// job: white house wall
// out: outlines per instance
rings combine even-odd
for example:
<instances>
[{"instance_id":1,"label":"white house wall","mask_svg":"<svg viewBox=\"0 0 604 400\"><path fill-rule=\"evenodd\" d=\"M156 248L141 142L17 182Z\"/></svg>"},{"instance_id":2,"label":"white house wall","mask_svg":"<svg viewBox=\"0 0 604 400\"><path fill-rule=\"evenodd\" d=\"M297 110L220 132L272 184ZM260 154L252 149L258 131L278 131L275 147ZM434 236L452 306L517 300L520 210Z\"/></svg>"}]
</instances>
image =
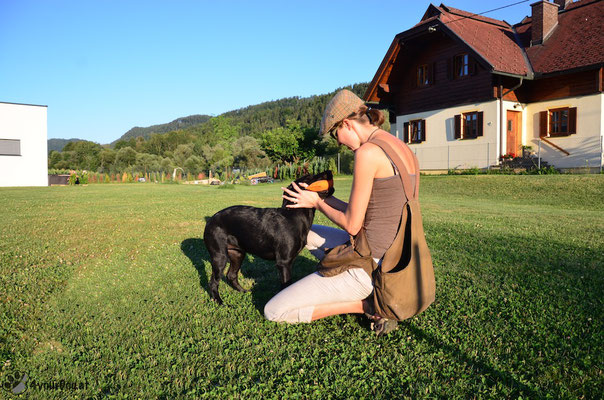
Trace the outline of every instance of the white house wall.
<instances>
[{"instance_id":1,"label":"white house wall","mask_svg":"<svg viewBox=\"0 0 604 400\"><path fill-rule=\"evenodd\" d=\"M495 99L491 101L405 115L397 116L396 124L391 129L392 133L402 140L403 124L412 120L426 119L426 141L416 144L409 144L410 148L415 152L422 170L438 170L480 168L485 168L497 164L500 153L499 145L500 125L501 125L499 100ZM483 114L483 136L475 139L455 139L454 126L454 115L482 110ZM504 101L504 120L506 119L506 110L522 111L520 107L514 108L515 103ZM503 134L504 146L506 138Z\"/></svg>"},{"instance_id":2,"label":"white house wall","mask_svg":"<svg viewBox=\"0 0 604 400\"><path fill-rule=\"evenodd\" d=\"M577 133L570 136L546 138L571 154L568 156L542 141L540 153L543 160L558 168L597 167L601 165L602 140L604 123L604 117L602 112L604 105L604 94L595 94L593 95L568 98L558 100L527 104L525 108L527 139L525 143L532 146L534 151L538 150L539 144L540 126L539 113L549 109L565 107L577 107Z\"/></svg>"},{"instance_id":3,"label":"white house wall","mask_svg":"<svg viewBox=\"0 0 604 400\"><path fill-rule=\"evenodd\" d=\"M20 141L20 155L0 155L0 187L7 186L48 186L47 153L47 107L7 103L0 103L0 139L16 139Z\"/></svg>"}]
</instances>

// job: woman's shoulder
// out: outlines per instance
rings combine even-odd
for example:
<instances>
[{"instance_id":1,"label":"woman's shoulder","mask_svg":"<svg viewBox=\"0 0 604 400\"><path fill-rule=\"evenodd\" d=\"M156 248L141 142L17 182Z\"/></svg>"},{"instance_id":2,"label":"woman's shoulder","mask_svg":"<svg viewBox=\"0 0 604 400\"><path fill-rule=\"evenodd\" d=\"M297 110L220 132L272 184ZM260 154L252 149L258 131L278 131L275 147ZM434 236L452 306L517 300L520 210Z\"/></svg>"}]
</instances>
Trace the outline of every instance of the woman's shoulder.
<instances>
[{"instance_id":1,"label":"woman's shoulder","mask_svg":"<svg viewBox=\"0 0 604 400\"><path fill-rule=\"evenodd\" d=\"M390 145L393 151L400 157L408 171L411 173L415 173L415 164L413 158L415 157L411 149L402 141L393 135L388 132L382 130L376 138L380 139Z\"/></svg>"},{"instance_id":2,"label":"woman's shoulder","mask_svg":"<svg viewBox=\"0 0 604 400\"><path fill-rule=\"evenodd\" d=\"M380 158L385 157L383 150L379 146L375 144L370 142L366 142L359 147L355 152L355 161L363 161L365 160L370 161L374 161Z\"/></svg>"}]
</instances>

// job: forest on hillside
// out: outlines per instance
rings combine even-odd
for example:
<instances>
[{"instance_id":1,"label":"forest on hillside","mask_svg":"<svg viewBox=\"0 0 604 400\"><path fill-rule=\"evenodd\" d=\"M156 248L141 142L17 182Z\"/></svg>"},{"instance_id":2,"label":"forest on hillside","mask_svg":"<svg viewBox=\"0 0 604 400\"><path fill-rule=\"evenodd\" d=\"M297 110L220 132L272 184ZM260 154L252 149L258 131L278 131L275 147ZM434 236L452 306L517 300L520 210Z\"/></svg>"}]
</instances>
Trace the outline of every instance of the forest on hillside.
<instances>
[{"instance_id":1,"label":"forest on hillside","mask_svg":"<svg viewBox=\"0 0 604 400\"><path fill-rule=\"evenodd\" d=\"M81 170L109 174L147 174L153 172L171 173L175 168L181 168L185 173L194 175L227 171L234 169L250 171L267 169L272 166L298 164L311 161L318 157L325 158L333 157L339 152L345 161L342 165L343 172L349 172L353 158L349 150L338 148L335 141L319 137L318 132L323 110L335 92L304 98L292 97L250 106L213 117L199 115L179 119L167 124L146 128L133 128L113 144L104 146L90 141L77 141L67 143L62 151L50 151L48 162L49 169L60 170ZM347 87L360 96L364 94L368 84L364 83Z\"/></svg>"}]
</instances>

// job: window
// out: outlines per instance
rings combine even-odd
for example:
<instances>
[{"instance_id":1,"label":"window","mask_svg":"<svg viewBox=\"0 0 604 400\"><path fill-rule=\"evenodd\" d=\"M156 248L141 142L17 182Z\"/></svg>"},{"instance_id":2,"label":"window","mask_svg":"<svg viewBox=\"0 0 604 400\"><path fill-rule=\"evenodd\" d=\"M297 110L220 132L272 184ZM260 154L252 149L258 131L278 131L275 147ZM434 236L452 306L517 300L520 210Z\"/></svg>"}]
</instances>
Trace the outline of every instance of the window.
<instances>
[{"instance_id":1,"label":"window","mask_svg":"<svg viewBox=\"0 0 604 400\"><path fill-rule=\"evenodd\" d=\"M426 140L426 120L412 120L404 123L404 139L405 143L420 143Z\"/></svg>"},{"instance_id":2,"label":"window","mask_svg":"<svg viewBox=\"0 0 604 400\"><path fill-rule=\"evenodd\" d=\"M567 136L576 133L576 123L577 121L576 108L563 107L565 108L548 109L550 110L541 112L540 119L540 136L545 137Z\"/></svg>"},{"instance_id":3,"label":"window","mask_svg":"<svg viewBox=\"0 0 604 400\"><path fill-rule=\"evenodd\" d=\"M428 65L424 64L425 65L420 65L417 70L417 85L418 87L422 87L427 86L431 84L429 74L429 70Z\"/></svg>"},{"instance_id":4,"label":"window","mask_svg":"<svg viewBox=\"0 0 604 400\"><path fill-rule=\"evenodd\" d=\"M454 78L460 78L469 75L469 58L468 54L461 54L454 57Z\"/></svg>"},{"instance_id":5,"label":"window","mask_svg":"<svg viewBox=\"0 0 604 400\"><path fill-rule=\"evenodd\" d=\"M20 140L16 139L0 139L0 156L21 156L20 145Z\"/></svg>"},{"instance_id":6,"label":"window","mask_svg":"<svg viewBox=\"0 0 604 400\"><path fill-rule=\"evenodd\" d=\"M471 113L463 114L463 138L476 138L478 135L478 113L473 112Z\"/></svg>"},{"instance_id":7,"label":"window","mask_svg":"<svg viewBox=\"0 0 604 400\"><path fill-rule=\"evenodd\" d=\"M470 112L466 113L460 114L454 116L454 122L455 138L460 139L474 139L478 137L483 136L483 112Z\"/></svg>"}]
</instances>

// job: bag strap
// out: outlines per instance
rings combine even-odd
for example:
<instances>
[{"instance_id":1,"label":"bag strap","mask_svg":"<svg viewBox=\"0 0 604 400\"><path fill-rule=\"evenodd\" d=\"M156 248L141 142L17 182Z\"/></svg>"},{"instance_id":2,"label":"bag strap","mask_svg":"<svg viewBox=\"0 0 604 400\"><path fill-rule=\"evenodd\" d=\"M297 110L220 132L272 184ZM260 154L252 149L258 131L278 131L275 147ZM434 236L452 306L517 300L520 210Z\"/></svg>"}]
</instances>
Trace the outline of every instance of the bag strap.
<instances>
[{"instance_id":1,"label":"bag strap","mask_svg":"<svg viewBox=\"0 0 604 400\"><path fill-rule=\"evenodd\" d=\"M397 154L389 143L383 140L376 138L374 138L369 141L381 148L386 154L390 160L394 162L399 172L403 185L403 190L408 201L417 199L419 188L419 164L417 159L413 153L411 152L415 167L416 172L415 187L412 186L410 175L403 162L400 156Z\"/></svg>"}]
</instances>

